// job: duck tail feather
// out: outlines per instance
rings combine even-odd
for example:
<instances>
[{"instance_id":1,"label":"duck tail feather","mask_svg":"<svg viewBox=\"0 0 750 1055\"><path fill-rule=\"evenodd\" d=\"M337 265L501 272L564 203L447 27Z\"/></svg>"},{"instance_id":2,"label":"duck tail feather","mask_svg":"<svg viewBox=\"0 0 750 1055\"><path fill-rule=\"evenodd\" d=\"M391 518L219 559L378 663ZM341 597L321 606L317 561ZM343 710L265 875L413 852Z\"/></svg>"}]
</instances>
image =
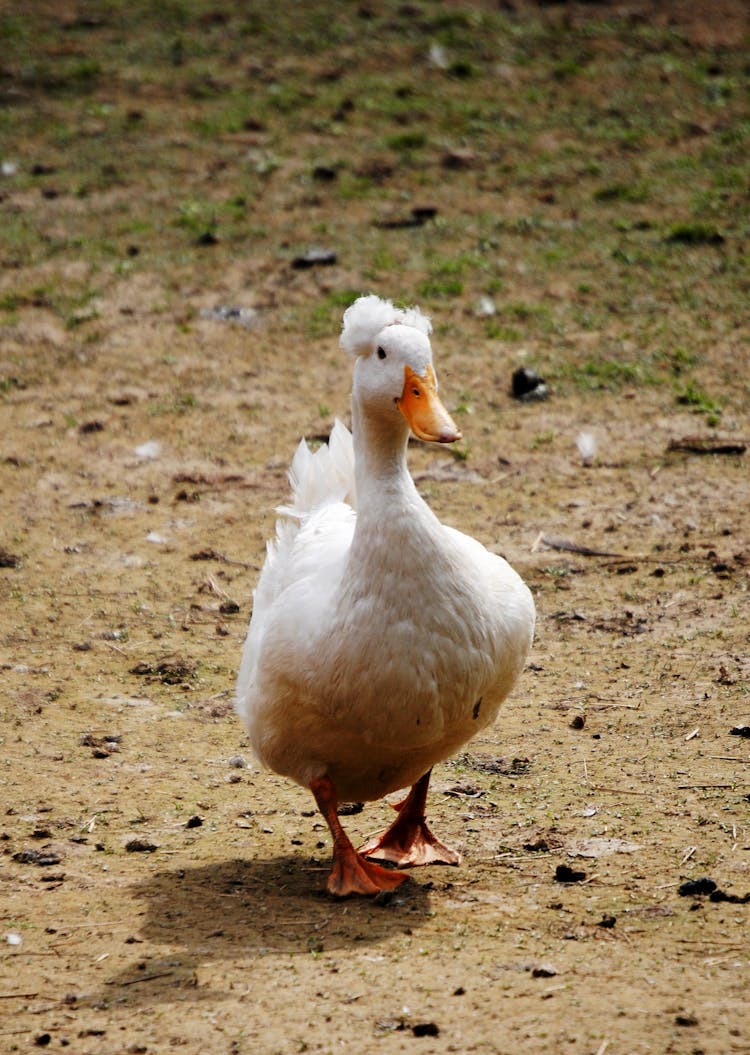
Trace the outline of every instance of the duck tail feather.
<instances>
[{"instance_id":1,"label":"duck tail feather","mask_svg":"<svg viewBox=\"0 0 750 1055\"><path fill-rule=\"evenodd\" d=\"M320 506L335 502L345 501L354 506L354 458L352 436L348 429L337 418L328 443L312 453L305 440L300 441L290 467L289 477L292 493L290 502L277 508L277 512L284 516L300 519Z\"/></svg>"}]
</instances>

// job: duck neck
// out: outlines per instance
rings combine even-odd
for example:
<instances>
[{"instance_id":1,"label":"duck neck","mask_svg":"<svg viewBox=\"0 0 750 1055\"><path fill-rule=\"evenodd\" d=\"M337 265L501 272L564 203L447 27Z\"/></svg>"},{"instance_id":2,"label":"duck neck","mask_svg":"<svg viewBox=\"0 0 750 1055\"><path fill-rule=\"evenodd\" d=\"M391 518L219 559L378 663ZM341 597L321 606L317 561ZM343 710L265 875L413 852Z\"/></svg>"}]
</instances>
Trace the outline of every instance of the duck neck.
<instances>
[{"instance_id":1,"label":"duck neck","mask_svg":"<svg viewBox=\"0 0 750 1055\"><path fill-rule=\"evenodd\" d=\"M352 417L358 514L366 516L369 508L387 501L388 505L421 502L407 467L406 458L409 431L407 423L394 416L385 421L380 413L369 415L364 407L355 399L352 406Z\"/></svg>"}]
</instances>

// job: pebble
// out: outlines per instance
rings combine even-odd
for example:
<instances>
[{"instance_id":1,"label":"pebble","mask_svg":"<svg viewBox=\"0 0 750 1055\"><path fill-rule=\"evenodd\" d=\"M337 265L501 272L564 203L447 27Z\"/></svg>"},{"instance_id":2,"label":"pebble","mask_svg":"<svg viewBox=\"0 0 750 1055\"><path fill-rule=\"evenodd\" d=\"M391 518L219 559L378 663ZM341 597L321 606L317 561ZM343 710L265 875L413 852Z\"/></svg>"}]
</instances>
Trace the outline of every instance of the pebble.
<instances>
[{"instance_id":1,"label":"pebble","mask_svg":"<svg viewBox=\"0 0 750 1055\"><path fill-rule=\"evenodd\" d=\"M332 250L324 249L315 247L311 249L306 253L295 258L292 262L292 267L296 270L300 270L312 268L318 266L329 266L337 263L337 254Z\"/></svg>"},{"instance_id":2,"label":"pebble","mask_svg":"<svg viewBox=\"0 0 750 1055\"><path fill-rule=\"evenodd\" d=\"M520 367L512 374L512 394L514 398L524 402L528 402L545 400L548 395L548 389L545 380L538 375L531 367Z\"/></svg>"},{"instance_id":3,"label":"pebble","mask_svg":"<svg viewBox=\"0 0 750 1055\"><path fill-rule=\"evenodd\" d=\"M555 874L555 880L562 883L574 883L583 881L586 877L585 871L579 871L571 869L567 864L561 864L557 866Z\"/></svg>"},{"instance_id":4,"label":"pebble","mask_svg":"<svg viewBox=\"0 0 750 1055\"><path fill-rule=\"evenodd\" d=\"M239 307L224 305L218 305L213 308L205 308L200 310L200 317L213 321L233 323L248 328L256 326L259 320L258 312L252 307Z\"/></svg>"}]
</instances>

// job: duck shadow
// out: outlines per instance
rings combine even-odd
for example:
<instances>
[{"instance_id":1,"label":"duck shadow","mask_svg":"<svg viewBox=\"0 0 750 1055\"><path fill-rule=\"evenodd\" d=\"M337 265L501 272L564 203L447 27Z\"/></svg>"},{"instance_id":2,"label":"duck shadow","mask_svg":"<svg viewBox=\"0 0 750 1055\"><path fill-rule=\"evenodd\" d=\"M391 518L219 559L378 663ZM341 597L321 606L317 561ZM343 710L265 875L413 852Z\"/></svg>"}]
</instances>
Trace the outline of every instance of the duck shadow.
<instances>
[{"instance_id":1,"label":"duck shadow","mask_svg":"<svg viewBox=\"0 0 750 1055\"><path fill-rule=\"evenodd\" d=\"M411 880L377 898L334 899L322 889L327 867L301 867L299 856L282 856L267 860L232 859L201 866L161 870L131 888L131 893L143 907L138 935L127 938L135 953L121 972L106 981L103 991L94 997L94 1004L144 1005L175 1000L177 988L181 999L218 998L215 987L205 993L198 984L197 972L202 965L233 961L246 961L274 954L327 954L364 944L377 944L395 933L412 932L430 916L430 882Z\"/></svg>"}]
</instances>

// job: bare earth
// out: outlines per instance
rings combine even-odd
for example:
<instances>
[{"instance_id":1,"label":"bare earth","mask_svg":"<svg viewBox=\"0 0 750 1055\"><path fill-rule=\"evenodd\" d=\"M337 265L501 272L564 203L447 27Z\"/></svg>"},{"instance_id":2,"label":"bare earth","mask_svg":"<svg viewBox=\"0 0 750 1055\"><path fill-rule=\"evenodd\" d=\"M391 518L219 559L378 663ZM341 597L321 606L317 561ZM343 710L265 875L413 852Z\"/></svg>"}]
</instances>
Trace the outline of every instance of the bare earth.
<instances>
[{"instance_id":1,"label":"bare earth","mask_svg":"<svg viewBox=\"0 0 750 1055\"><path fill-rule=\"evenodd\" d=\"M435 169L395 165L386 200L336 196L326 183L303 183L291 147L254 207L255 242L194 245L161 258L158 231L120 236L118 257L134 266L91 265L71 243L58 256L4 247L0 425L0 738L0 1051L235 1053L439 1052L716 1055L750 1051L750 746L737 730L750 725L748 454L747 316L720 299L739 272L733 243L684 246L699 306L667 294L648 310L667 319L667 342L693 354L692 380L716 399L718 419L677 398L671 381L642 384L638 373L588 388L564 364L617 346L631 362L645 361L647 339L627 314L641 292L628 286L608 321L528 333L517 309L510 322L520 333L489 334L475 307L483 284L469 277L456 297L418 291L441 240L427 228L373 231L373 217L408 215L412 204L435 206L454 245L480 237L485 210L510 222L529 196L561 229L572 220L563 189L508 181L498 196L478 155ZM418 301L435 319L434 352L445 402L458 415L468 444L458 457L414 443L411 470L437 514L507 557L534 591L539 625L530 663L496 727L434 774L428 813L436 833L464 853L461 867L421 870L390 899L333 901L324 892L331 841L309 793L258 769L233 709L233 686L265 543L287 490L285 469L300 436L325 437L336 415L347 421L350 365L336 345L340 303L316 318L315 304L347 288ZM145 190L126 182L79 197L69 188L64 145L31 136L2 154L54 163L55 196L5 179L2 207L56 238L143 207ZM587 291L566 262L539 278L525 270L521 234L494 247L507 286L493 298L536 305L606 300L608 289ZM728 5L722 31L685 3L670 8L689 45L730 63L747 32L743 6ZM511 373L523 362L549 374L549 400L522 404L509 395ZM161 112L170 99L100 84L97 101ZM343 819L355 842L384 826L390 808L379 802ZM50 288L97 287L80 318L61 310ZM294 269L293 255L319 243L339 251L334 266ZM735 445L727 454L668 450L670 442L694 435ZM200 187L210 196L230 177L200 157ZM215 305L254 307L252 323L209 316ZM632 219L659 223L659 205L616 205ZM598 440L591 466L583 464L575 441L582 430ZM154 213L167 201L167 170L150 185ZM681 883L712 878L719 894L680 893ZM300 156L322 150L312 125ZM539 138L533 146L548 158L561 146Z\"/></svg>"}]
</instances>

